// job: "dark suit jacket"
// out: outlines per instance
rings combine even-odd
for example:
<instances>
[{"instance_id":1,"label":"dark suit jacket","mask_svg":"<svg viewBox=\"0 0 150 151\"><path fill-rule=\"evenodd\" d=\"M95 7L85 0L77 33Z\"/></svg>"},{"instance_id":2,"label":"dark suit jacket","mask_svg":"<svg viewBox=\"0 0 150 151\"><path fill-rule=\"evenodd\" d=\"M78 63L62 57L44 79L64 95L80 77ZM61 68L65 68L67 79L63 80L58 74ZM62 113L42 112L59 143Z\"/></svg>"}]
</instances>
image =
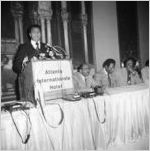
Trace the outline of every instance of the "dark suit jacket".
<instances>
[{"instance_id":1,"label":"dark suit jacket","mask_svg":"<svg viewBox=\"0 0 150 151\"><path fill-rule=\"evenodd\" d=\"M25 43L20 45L16 54L15 59L14 57L13 67L13 71L17 73L21 73L22 68L22 64L23 60L27 55L29 59L30 60L33 56L37 56L37 50L34 49L30 41L28 41ZM39 52L39 53L44 52L42 53L46 52L46 48L44 43L41 43L41 48Z\"/></svg>"}]
</instances>

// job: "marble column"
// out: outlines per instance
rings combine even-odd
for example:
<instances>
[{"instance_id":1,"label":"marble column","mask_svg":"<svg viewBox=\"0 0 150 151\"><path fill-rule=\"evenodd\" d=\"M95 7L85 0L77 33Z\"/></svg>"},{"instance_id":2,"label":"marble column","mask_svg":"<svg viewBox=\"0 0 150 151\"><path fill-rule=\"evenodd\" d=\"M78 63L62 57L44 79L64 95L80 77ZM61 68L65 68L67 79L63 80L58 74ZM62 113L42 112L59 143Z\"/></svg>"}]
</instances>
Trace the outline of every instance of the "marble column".
<instances>
[{"instance_id":1,"label":"marble column","mask_svg":"<svg viewBox=\"0 0 150 151\"><path fill-rule=\"evenodd\" d=\"M52 39L51 26L51 20L53 12L52 10L51 3L50 1L49 4L49 12L48 10L46 19L47 33L47 43L51 45L52 45Z\"/></svg>"},{"instance_id":2,"label":"marble column","mask_svg":"<svg viewBox=\"0 0 150 151\"><path fill-rule=\"evenodd\" d=\"M64 34L65 47L66 53L67 51L68 56L70 56L69 45L68 30L68 19L69 15L67 11L67 2L66 1L62 1L61 3L61 7L62 11L61 13L63 22Z\"/></svg>"},{"instance_id":3,"label":"marble column","mask_svg":"<svg viewBox=\"0 0 150 151\"><path fill-rule=\"evenodd\" d=\"M22 20L22 16L19 16L18 20L19 24L19 28L20 38L20 42L22 45L24 41L23 36L23 27Z\"/></svg>"},{"instance_id":4,"label":"marble column","mask_svg":"<svg viewBox=\"0 0 150 151\"><path fill-rule=\"evenodd\" d=\"M17 43L19 43L19 29L18 31L19 28L18 23L18 19L15 15L14 17L15 29L15 38Z\"/></svg>"},{"instance_id":5,"label":"marble column","mask_svg":"<svg viewBox=\"0 0 150 151\"><path fill-rule=\"evenodd\" d=\"M83 0L81 3L81 9L82 15L81 13L82 23L83 31L84 45L85 60L86 63L89 63L88 50L87 34L87 15L85 9L85 3Z\"/></svg>"},{"instance_id":6,"label":"marble column","mask_svg":"<svg viewBox=\"0 0 150 151\"><path fill-rule=\"evenodd\" d=\"M39 1L38 4L38 12L41 25L42 33L42 42L46 43L46 42L50 44L51 45L52 45L52 41L51 28L51 19L52 15L53 11L52 13L51 2L49 1Z\"/></svg>"},{"instance_id":7,"label":"marble column","mask_svg":"<svg viewBox=\"0 0 150 151\"><path fill-rule=\"evenodd\" d=\"M32 24L38 24L39 22L38 18L38 14L37 11L33 10L30 12L30 17Z\"/></svg>"},{"instance_id":8,"label":"marble column","mask_svg":"<svg viewBox=\"0 0 150 151\"><path fill-rule=\"evenodd\" d=\"M51 28L51 21L48 17L46 20L47 30L47 43L51 45L52 45L52 41Z\"/></svg>"},{"instance_id":9,"label":"marble column","mask_svg":"<svg viewBox=\"0 0 150 151\"><path fill-rule=\"evenodd\" d=\"M45 18L41 17L40 20L41 24L42 38L42 42L45 43L46 42L45 29Z\"/></svg>"},{"instance_id":10,"label":"marble column","mask_svg":"<svg viewBox=\"0 0 150 151\"><path fill-rule=\"evenodd\" d=\"M23 11L23 7L21 3L19 2L11 2L11 12L14 18L15 28L15 35L16 43L18 44L19 43L23 43L24 42L23 39L23 26L22 21Z\"/></svg>"}]
</instances>

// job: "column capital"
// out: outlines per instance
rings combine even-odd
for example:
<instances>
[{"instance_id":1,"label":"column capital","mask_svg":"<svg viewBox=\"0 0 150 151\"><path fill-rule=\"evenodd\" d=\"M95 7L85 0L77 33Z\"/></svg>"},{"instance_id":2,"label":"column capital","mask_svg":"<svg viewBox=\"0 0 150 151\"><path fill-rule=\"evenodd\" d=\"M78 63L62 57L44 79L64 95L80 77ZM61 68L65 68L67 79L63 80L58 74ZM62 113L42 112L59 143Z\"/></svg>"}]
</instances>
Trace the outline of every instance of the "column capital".
<instances>
[{"instance_id":1,"label":"column capital","mask_svg":"<svg viewBox=\"0 0 150 151\"><path fill-rule=\"evenodd\" d=\"M66 9L63 8L61 12L62 20L64 21L68 21L69 18L69 14Z\"/></svg>"},{"instance_id":2,"label":"column capital","mask_svg":"<svg viewBox=\"0 0 150 151\"><path fill-rule=\"evenodd\" d=\"M87 25L88 21L88 19L87 14L82 14L81 17L82 21L82 25L85 26Z\"/></svg>"},{"instance_id":3,"label":"column capital","mask_svg":"<svg viewBox=\"0 0 150 151\"><path fill-rule=\"evenodd\" d=\"M36 10L32 10L30 16L31 21L34 23L38 23L39 21L38 22L39 17L38 12Z\"/></svg>"},{"instance_id":4,"label":"column capital","mask_svg":"<svg viewBox=\"0 0 150 151\"><path fill-rule=\"evenodd\" d=\"M29 7L28 5L29 9L29 17L31 21L32 24L39 24L39 20L38 7L38 1L33 1L35 2L30 3Z\"/></svg>"},{"instance_id":5,"label":"column capital","mask_svg":"<svg viewBox=\"0 0 150 151\"><path fill-rule=\"evenodd\" d=\"M51 2L49 1L39 1L38 4L38 13L40 18L51 19L53 14L53 12L51 6Z\"/></svg>"},{"instance_id":6,"label":"column capital","mask_svg":"<svg viewBox=\"0 0 150 151\"><path fill-rule=\"evenodd\" d=\"M15 18L19 17L23 15L23 7L22 2L11 2L11 12L14 18Z\"/></svg>"}]
</instances>

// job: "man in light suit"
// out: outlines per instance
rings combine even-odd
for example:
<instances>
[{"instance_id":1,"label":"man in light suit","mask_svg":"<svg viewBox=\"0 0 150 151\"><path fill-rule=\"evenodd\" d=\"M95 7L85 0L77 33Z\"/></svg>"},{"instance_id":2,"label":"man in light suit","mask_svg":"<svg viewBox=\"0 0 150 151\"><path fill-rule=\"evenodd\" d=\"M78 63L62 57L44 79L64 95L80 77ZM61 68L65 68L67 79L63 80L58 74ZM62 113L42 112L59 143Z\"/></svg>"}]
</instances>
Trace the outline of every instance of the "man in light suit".
<instances>
[{"instance_id":1,"label":"man in light suit","mask_svg":"<svg viewBox=\"0 0 150 151\"><path fill-rule=\"evenodd\" d=\"M91 77L89 74L90 72L89 66L86 64L81 64L78 68L77 72L74 73L73 76L74 87L76 92L87 92L91 91L91 80L92 82Z\"/></svg>"},{"instance_id":2,"label":"man in light suit","mask_svg":"<svg viewBox=\"0 0 150 151\"><path fill-rule=\"evenodd\" d=\"M139 76L136 70L135 71L136 60L134 58L130 57L131 58L126 59L124 63L125 67L126 68L122 68L117 71L117 86L122 86L133 85L141 83L142 81Z\"/></svg>"},{"instance_id":3,"label":"man in light suit","mask_svg":"<svg viewBox=\"0 0 150 151\"><path fill-rule=\"evenodd\" d=\"M95 74L94 78L96 82L96 85L103 86L104 88L109 87L115 87L116 85L116 80L115 69L115 65L116 63L114 59L108 59L104 61L103 65L103 69L99 72Z\"/></svg>"}]
</instances>

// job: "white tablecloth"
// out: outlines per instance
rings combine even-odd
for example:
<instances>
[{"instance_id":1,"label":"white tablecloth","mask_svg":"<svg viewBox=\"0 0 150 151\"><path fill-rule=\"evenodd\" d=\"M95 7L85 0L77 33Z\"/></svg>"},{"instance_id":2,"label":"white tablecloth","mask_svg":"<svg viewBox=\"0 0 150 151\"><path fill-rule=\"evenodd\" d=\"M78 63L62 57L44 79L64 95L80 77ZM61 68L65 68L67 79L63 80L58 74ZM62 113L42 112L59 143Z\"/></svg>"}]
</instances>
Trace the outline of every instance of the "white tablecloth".
<instances>
[{"instance_id":1,"label":"white tablecloth","mask_svg":"<svg viewBox=\"0 0 150 151\"><path fill-rule=\"evenodd\" d=\"M45 109L46 117L49 124L55 125L60 120L61 116L59 108L56 104L60 104L64 114L64 118L62 124L56 128L49 127L45 121L41 113L39 108L33 108L28 111L31 120L32 126L29 140L27 144L22 144L21 140L15 128L9 113L2 113L1 118L1 148L6 150L11 149L24 150L22 149L35 150L45 150L52 149L56 150L88 149L107 149L108 146L114 144L130 143L131 142L136 141L141 137L149 135L149 89L145 86L135 86L137 87L126 88L122 88L110 89L108 95L87 99L83 99L80 101L73 102L69 102L61 100L56 100L54 105L47 105ZM29 124L26 123L26 118L22 111L12 112L20 132L24 138L26 134L27 130L29 130ZM102 124L105 117L104 111L106 111L106 120L104 124Z\"/></svg>"}]
</instances>

